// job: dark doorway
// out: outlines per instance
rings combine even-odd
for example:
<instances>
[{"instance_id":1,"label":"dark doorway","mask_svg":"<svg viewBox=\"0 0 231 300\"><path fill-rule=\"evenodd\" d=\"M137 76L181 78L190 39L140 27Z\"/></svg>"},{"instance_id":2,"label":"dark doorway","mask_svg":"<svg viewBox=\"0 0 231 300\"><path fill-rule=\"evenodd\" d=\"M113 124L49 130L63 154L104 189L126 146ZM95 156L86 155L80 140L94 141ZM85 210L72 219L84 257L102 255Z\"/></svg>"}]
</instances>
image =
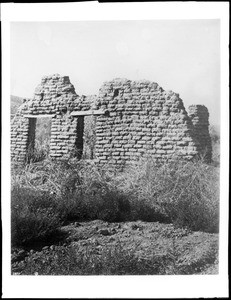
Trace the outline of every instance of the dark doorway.
<instances>
[{"instance_id":1,"label":"dark doorway","mask_svg":"<svg viewBox=\"0 0 231 300\"><path fill-rule=\"evenodd\" d=\"M77 136L75 145L76 151L75 156L79 159L81 159L83 154L83 140L84 124L84 116L78 116L77 119Z\"/></svg>"}]
</instances>

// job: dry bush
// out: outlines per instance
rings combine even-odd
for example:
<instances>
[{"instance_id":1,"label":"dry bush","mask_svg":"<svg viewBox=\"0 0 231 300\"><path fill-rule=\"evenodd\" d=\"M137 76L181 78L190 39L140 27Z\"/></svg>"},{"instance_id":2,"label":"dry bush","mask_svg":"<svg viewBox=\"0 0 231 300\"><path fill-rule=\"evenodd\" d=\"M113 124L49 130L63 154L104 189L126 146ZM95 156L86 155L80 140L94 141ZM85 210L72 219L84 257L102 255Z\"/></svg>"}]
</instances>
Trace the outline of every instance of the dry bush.
<instances>
[{"instance_id":1,"label":"dry bush","mask_svg":"<svg viewBox=\"0 0 231 300\"><path fill-rule=\"evenodd\" d=\"M34 147L30 146L28 148L26 158L26 163L32 163L39 162L47 158L48 158L49 152L49 142L48 140L41 143L39 140L35 140L35 144Z\"/></svg>"},{"instance_id":2,"label":"dry bush","mask_svg":"<svg viewBox=\"0 0 231 300\"><path fill-rule=\"evenodd\" d=\"M59 212L57 203L49 194L45 192L41 192L27 188L20 187L15 185L12 189L11 194L11 238L13 246L26 245L39 241L47 239L53 235L62 224L62 219Z\"/></svg>"},{"instance_id":3,"label":"dry bush","mask_svg":"<svg viewBox=\"0 0 231 300\"><path fill-rule=\"evenodd\" d=\"M131 199L133 207L142 206L147 206L158 214L164 216L169 221L181 226L186 226L193 230L198 230L210 232L218 232L219 222L219 169L204 163L202 159L188 162L177 160L157 166L152 160L147 160L138 162L129 168L120 178L120 186L125 193L134 194ZM156 217L154 213L152 219L150 215L148 218L154 221ZM147 217L143 216L144 220Z\"/></svg>"},{"instance_id":4,"label":"dry bush","mask_svg":"<svg viewBox=\"0 0 231 300\"><path fill-rule=\"evenodd\" d=\"M51 228L59 225L59 217L65 222L76 220L89 220L100 219L111 222L117 221L138 220L148 221L171 222L182 227L187 227L195 231L218 232L219 222L219 168L206 164L201 160L190 162L174 161L157 166L152 160L142 161L135 163L122 173L107 170L107 166L101 170L93 163L74 160L55 162L47 160L40 163L27 165L24 169L14 168L12 172L12 185L13 189L12 198L12 218L18 217L14 210L14 204L27 203L21 211L24 220L30 217L31 209L27 208L29 199L36 199L35 203L41 202L41 206L49 199L50 203L56 203L52 207L53 216L49 219L45 210L40 217L45 218L47 223L51 222Z\"/></svg>"},{"instance_id":5,"label":"dry bush","mask_svg":"<svg viewBox=\"0 0 231 300\"><path fill-rule=\"evenodd\" d=\"M128 198L121 192L118 189L115 185L113 179L110 175L99 170L96 166L87 164L83 162L78 164L77 168L71 166L67 174L60 187L60 203L62 203L62 210L66 212L66 218L68 221L73 220L88 220L101 219L107 221L122 221L127 213L129 213L130 206Z\"/></svg>"}]
</instances>

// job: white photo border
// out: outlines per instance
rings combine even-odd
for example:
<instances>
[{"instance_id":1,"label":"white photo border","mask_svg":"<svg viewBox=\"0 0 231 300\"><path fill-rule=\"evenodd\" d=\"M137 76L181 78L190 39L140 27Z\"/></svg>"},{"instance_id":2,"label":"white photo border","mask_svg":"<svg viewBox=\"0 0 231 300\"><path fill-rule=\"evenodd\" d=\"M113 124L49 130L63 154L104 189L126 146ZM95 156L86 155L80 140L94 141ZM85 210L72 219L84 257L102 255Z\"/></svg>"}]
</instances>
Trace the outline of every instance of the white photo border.
<instances>
[{"instance_id":1,"label":"white photo border","mask_svg":"<svg viewBox=\"0 0 231 300\"><path fill-rule=\"evenodd\" d=\"M229 3L223 2L176 2L112 3L85 2L79 3L15 4L1 4L2 38L2 156L2 201L3 245L3 298L140 298L169 298L228 297L228 199L229 183L228 179L229 167L229 51ZM128 20L159 20L185 19L220 19L221 73L220 83L221 89L221 156L220 227L220 252L219 275L161 276L28 276L12 276L10 269L10 147L10 28L10 22L59 21Z\"/></svg>"}]
</instances>

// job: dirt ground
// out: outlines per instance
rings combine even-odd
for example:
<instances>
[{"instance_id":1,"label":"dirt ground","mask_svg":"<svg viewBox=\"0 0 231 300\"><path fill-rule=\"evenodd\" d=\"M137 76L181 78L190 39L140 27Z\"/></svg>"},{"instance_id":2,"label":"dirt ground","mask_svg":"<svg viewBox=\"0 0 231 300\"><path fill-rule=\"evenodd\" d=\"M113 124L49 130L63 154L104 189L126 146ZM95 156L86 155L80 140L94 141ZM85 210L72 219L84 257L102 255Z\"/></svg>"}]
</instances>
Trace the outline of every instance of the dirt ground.
<instances>
[{"instance_id":1,"label":"dirt ground","mask_svg":"<svg viewBox=\"0 0 231 300\"><path fill-rule=\"evenodd\" d=\"M35 245L29 249L12 249L12 274L18 275L22 274L28 259L32 259L38 257L46 257L61 247L67 247L78 248L79 254L87 249L91 249L92 253L96 254L100 256L106 248L112 247L113 248L120 247L126 251L133 251L134 255L139 259L151 263L154 257L162 261L166 258L172 258L168 264L165 274L218 274L218 234L211 234L203 232L193 232L186 229L178 228L174 227L173 224L166 224L155 222L144 222L140 221L132 222L110 223L99 220L85 222L74 222L61 228L61 232L63 236L62 240L44 245Z\"/></svg>"}]
</instances>

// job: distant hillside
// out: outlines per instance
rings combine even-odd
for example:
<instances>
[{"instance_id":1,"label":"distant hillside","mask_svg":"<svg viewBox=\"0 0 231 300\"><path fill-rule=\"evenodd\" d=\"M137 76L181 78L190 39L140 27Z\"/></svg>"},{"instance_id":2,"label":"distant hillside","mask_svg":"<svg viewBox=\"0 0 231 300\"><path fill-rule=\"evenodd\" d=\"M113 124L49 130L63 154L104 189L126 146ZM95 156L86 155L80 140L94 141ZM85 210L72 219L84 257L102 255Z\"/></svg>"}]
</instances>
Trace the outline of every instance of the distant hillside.
<instances>
[{"instance_id":1,"label":"distant hillside","mask_svg":"<svg viewBox=\"0 0 231 300\"><path fill-rule=\"evenodd\" d=\"M11 95L10 97L11 107L11 114L15 114L17 111L17 110L19 107L23 102L23 98L21 97Z\"/></svg>"}]
</instances>

